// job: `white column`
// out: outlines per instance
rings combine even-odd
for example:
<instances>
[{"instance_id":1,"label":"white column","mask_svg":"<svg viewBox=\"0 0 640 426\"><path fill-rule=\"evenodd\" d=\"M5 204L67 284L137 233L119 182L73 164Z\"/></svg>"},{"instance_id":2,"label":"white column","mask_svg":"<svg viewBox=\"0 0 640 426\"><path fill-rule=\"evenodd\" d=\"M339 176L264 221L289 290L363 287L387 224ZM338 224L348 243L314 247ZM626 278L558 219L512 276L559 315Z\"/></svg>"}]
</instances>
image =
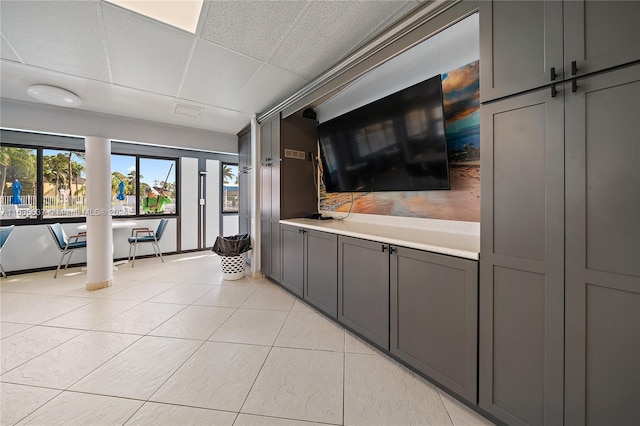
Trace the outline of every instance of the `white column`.
<instances>
[{"instance_id":1,"label":"white column","mask_svg":"<svg viewBox=\"0 0 640 426\"><path fill-rule=\"evenodd\" d=\"M257 278L262 276L261 269L261 249L260 245L261 241L260 186L261 171L260 166L260 126L255 115L251 120L251 169L252 171L250 184L252 197L251 198L251 231L252 239L251 243L252 247L251 254L251 277Z\"/></svg>"},{"instance_id":2,"label":"white column","mask_svg":"<svg viewBox=\"0 0 640 426\"><path fill-rule=\"evenodd\" d=\"M94 290L111 286L113 279L113 264L112 245L113 241L111 209L111 191L110 140L99 137L85 137L86 167L87 221L87 290Z\"/></svg>"}]
</instances>

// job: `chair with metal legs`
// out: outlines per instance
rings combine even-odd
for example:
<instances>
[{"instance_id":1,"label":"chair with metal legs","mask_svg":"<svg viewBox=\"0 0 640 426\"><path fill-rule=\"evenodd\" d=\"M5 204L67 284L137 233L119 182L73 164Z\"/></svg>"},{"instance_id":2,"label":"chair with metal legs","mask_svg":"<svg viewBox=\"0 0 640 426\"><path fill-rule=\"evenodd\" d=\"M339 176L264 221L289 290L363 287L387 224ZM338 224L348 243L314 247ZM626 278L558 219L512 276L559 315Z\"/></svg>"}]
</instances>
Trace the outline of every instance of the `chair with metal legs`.
<instances>
[{"instance_id":1,"label":"chair with metal legs","mask_svg":"<svg viewBox=\"0 0 640 426\"><path fill-rule=\"evenodd\" d=\"M11 233L15 227L15 225L11 225L9 226L0 228L0 261L1 259L1 253ZM0 264L0 274L2 277L6 277L6 274L4 268L3 269L1 262Z\"/></svg>"},{"instance_id":2,"label":"chair with metal legs","mask_svg":"<svg viewBox=\"0 0 640 426\"><path fill-rule=\"evenodd\" d=\"M156 257L160 257L163 263L164 262L160 248L158 243L161 239L169 219L161 219L158 227L155 232L148 228L133 228L132 231L131 236L128 240L130 245L128 258L131 262L132 267L134 266L137 246L140 243L151 243ZM131 254L133 249L133 255Z\"/></svg>"},{"instance_id":3,"label":"chair with metal legs","mask_svg":"<svg viewBox=\"0 0 640 426\"><path fill-rule=\"evenodd\" d=\"M55 241L57 246L62 253L61 257L54 276L55 279L65 256L68 255L67 261L64 269L67 269L74 250L84 248L87 246L86 236L86 232L82 232L78 234L67 237L60 223L56 223L51 225L47 225ZM80 240L80 238L84 238L84 240Z\"/></svg>"}]
</instances>

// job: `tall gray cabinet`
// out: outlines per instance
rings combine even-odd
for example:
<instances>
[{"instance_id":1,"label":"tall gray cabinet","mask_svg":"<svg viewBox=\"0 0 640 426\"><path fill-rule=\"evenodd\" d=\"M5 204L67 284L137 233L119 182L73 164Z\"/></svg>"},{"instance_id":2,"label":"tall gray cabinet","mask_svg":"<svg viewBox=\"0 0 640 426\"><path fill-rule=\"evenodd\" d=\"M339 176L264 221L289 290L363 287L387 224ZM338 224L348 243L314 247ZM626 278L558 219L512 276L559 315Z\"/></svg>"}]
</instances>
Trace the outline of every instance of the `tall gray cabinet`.
<instances>
[{"instance_id":1,"label":"tall gray cabinet","mask_svg":"<svg viewBox=\"0 0 640 426\"><path fill-rule=\"evenodd\" d=\"M566 155L566 337L566 406L566 424L623 425L640 425L640 64L578 80L578 90L566 97L565 135Z\"/></svg>"},{"instance_id":2,"label":"tall gray cabinet","mask_svg":"<svg viewBox=\"0 0 640 426\"><path fill-rule=\"evenodd\" d=\"M479 406L509 424L640 424L640 208L640 64L640 2L610 1L522 2L498 1L480 3L481 59L482 224L481 228Z\"/></svg>"},{"instance_id":3,"label":"tall gray cabinet","mask_svg":"<svg viewBox=\"0 0 640 426\"><path fill-rule=\"evenodd\" d=\"M261 270L265 275L280 283L282 276L281 266L280 220L306 216L317 211L317 190L315 189L313 163L309 154L317 151L316 122L298 115L293 115L283 119L278 116L262 123L260 127L261 137L261 182L260 186L261 200Z\"/></svg>"}]
</instances>

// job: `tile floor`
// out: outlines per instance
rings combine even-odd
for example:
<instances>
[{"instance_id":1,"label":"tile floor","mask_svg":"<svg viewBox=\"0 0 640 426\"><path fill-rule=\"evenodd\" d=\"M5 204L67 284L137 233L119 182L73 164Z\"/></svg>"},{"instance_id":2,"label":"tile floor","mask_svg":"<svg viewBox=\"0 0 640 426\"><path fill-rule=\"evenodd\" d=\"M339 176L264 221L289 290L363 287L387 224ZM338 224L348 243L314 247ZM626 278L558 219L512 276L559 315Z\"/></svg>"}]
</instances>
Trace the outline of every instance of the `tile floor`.
<instances>
[{"instance_id":1,"label":"tile floor","mask_svg":"<svg viewBox=\"0 0 640 426\"><path fill-rule=\"evenodd\" d=\"M220 259L209 251L167 256L163 265L158 259L138 260L134 269L126 264L114 273L114 286L91 292L84 290L86 275L77 267L54 279L52 271L12 276L1 280L1 332L0 421L2 425L52 424L59 425L298 425L324 424L347 425L485 425L490 423L436 387L374 349L266 279L222 280Z\"/></svg>"}]
</instances>

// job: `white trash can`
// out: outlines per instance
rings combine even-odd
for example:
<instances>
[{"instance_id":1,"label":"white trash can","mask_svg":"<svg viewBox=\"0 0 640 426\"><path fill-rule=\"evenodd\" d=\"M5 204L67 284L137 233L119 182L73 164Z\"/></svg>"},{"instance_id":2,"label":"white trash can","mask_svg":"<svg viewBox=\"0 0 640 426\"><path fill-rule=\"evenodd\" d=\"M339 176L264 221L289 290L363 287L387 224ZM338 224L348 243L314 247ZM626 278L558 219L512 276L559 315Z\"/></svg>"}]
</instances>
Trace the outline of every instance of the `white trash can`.
<instances>
[{"instance_id":1,"label":"white trash can","mask_svg":"<svg viewBox=\"0 0 640 426\"><path fill-rule=\"evenodd\" d=\"M246 259L247 255L246 251L237 256L220 256L222 264L223 280L237 280L242 279L245 275Z\"/></svg>"}]
</instances>

